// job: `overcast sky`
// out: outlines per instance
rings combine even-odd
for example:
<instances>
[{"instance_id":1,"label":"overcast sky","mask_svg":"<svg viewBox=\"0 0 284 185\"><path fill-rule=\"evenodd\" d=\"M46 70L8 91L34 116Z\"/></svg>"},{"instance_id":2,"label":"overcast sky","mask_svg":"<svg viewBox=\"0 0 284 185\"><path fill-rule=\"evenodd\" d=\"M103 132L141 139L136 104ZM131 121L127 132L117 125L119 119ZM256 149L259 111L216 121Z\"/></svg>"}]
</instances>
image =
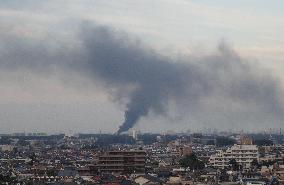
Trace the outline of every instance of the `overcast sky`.
<instances>
[{"instance_id":1,"label":"overcast sky","mask_svg":"<svg viewBox=\"0 0 284 185\"><path fill-rule=\"evenodd\" d=\"M133 128L144 131L159 132L170 130L180 131L213 128L224 130L259 130L283 127L282 118L284 107L283 99L284 61L284 14L283 10L284 4L283 0L240 0L236 1L220 0L72 0L51 0L47 1L29 0L0 0L0 132L83 132L87 133L100 132L115 132L124 121L124 112L130 109L133 104L142 104L133 97L145 93L146 101L154 101L148 97L166 96L166 98L155 98L156 102L147 106L147 110L141 114ZM158 77L166 78L170 82L165 84ZM188 79L186 84L175 76ZM181 64L185 66L185 71L180 69ZM104 60L104 66L97 61ZM116 61L115 65L111 62L112 58ZM149 86L153 91L149 95ZM143 69L145 63L149 68ZM134 74L130 71L139 70ZM165 70L164 74L158 70ZM120 72L126 74L121 76Z\"/></svg>"}]
</instances>

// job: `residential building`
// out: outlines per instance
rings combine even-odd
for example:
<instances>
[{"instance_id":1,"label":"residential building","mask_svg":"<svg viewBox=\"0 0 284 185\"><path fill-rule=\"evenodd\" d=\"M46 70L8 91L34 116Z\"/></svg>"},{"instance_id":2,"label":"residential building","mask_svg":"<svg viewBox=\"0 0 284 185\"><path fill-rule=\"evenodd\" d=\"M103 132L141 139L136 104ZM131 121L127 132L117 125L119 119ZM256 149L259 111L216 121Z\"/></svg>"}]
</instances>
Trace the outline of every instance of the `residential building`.
<instances>
[{"instance_id":1,"label":"residential building","mask_svg":"<svg viewBox=\"0 0 284 185\"><path fill-rule=\"evenodd\" d=\"M140 173L144 173L145 171L145 158L146 154L145 151L141 150L135 150L131 151L109 151L99 156L98 164L98 169L100 172L117 173L134 173L132 172Z\"/></svg>"},{"instance_id":2,"label":"residential building","mask_svg":"<svg viewBox=\"0 0 284 185\"><path fill-rule=\"evenodd\" d=\"M233 146L224 151L222 150L215 154L210 157L209 161L212 166L220 168L224 168L229 166L229 161L233 159L235 159L238 164L242 165L243 168L249 168L253 160L259 160L259 156L258 147L255 145L233 145Z\"/></svg>"},{"instance_id":3,"label":"residential building","mask_svg":"<svg viewBox=\"0 0 284 185\"><path fill-rule=\"evenodd\" d=\"M252 145L253 143L251 138L247 136L243 135L240 140L240 144L243 145Z\"/></svg>"}]
</instances>

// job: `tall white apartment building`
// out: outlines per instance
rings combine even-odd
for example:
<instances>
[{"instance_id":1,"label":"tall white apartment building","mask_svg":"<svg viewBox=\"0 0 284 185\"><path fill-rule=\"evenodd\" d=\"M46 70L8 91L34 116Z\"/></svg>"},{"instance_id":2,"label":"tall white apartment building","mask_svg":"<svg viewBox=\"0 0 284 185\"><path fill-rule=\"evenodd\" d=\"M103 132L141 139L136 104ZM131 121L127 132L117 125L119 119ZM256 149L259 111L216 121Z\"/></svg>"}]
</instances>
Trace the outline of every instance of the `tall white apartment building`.
<instances>
[{"instance_id":1,"label":"tall white apartment building","mask_svg":"<svg viewBox=\"0 0 284 185\"><path fill-rule=\"evenodd\" d=\"M259 159L259 153L257 145L233 145L233 146L224 151L220 151L216 154L212 155L209 160L210 165L219 168L224 168L229 166L229 162L231 159L235 159L237 163L243 166L243 168L249 168L251 164L251 163L254 159L258 161Z\"/></svg>"}]
</instances>

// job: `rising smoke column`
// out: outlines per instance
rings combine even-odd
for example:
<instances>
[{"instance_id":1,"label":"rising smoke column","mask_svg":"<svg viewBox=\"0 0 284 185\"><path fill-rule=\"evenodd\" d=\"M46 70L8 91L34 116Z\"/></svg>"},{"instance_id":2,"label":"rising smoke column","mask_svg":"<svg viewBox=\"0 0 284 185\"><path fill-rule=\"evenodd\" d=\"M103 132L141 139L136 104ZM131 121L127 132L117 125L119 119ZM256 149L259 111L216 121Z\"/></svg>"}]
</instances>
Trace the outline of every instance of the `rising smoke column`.
<instances>
[{"instance_id":1,"label":"rising smoke column","mask_svg":"<svg viewBox=\"0 0 284 185\"><path fill-rule=\"evenodd\" d=\"M240 57L226 45L221 43L217 51L208 56L192 56L181 58L175 61L160 55L152 49L142 45L139 40L131 38L127 33L118 32L110 27L94 26L88 24L83 26L81 34L76 41L69 45L54 43L52 39L44 42L40 39L32 38L23 39L12 36L3 37L0 46L0 66L3 71L13 71L21 70L31 72L41 76L48 75L73 79L69 75L73 73L104 84L106 93L110 93L114 99L127 98L124 121L120 127L118 133L126 131L137 123L141 117L146 116L151 112L155 114L166 114L169 106L169 101L174 102L185 111L195 114L200 112L202 116L201 121L208 121L215 114L228 119L224 121L223 127L230 127L232 122L238 124L251 122L255 125L275 124L282 126L283 114L282 92L280 83L273 77L269 71L263 69L256 62L253 66L247 61ZM205 108L211 107L209 114L204 108L204 101L206 104ZM74 85L70 79L70 86ZM231 111L232 115L226 114ZM71 45L75 43L79 45Z\"/></svg>"},{"instance_id":2,"label":"rising smoke column","mask_svg":"<svg viewBox=\"0 0 284 185\"><path fill-rule=\"evenodd\" d=\"M146 116L151 111L157 114L162 114L166 112L169 100L175 100L178 102L186 101L189 108L199 106L199 101L202 97L219 96L223 96L233 101L238 101L243 103L252 102L260 105L264 112L268 112L279 113L283 112L283 108L279 100L279 90L277 82L270 76L261 74L262 71L256 71L225 45L221 42L218 53L210 56L197 57L174 62L167 58L159 55L152 50L144 47L139 41L131 39L126 35L105 27L100 27L93 30L84 32L84 41L87 59L89 68L96 77L112 87L119 87L120 91L129 86L135 87L129 92L122 92L127 94L129 101L126 107L124 121L120 127L118 133L124 132L131 128L138 122L141 117Z\"/></svg>"},{"instance_id":3,"label":"rising smoke column","mask_svg":"<svg viewBox=\"0 0 284 185\"><path fill-rule=\"evenodd\" d=\"M115 34L112 30L105 28L98 28L91 35L87 35L87 39L85 39L86 48L88 59L89 68L94 70L93 72L100 78L107 83L113 86L126 86L131 85L135 87L129 94L129 100L125 112L125 120L117 132L120 133L126 131L134 125L142 116L146 116L150 110L159 113L164 113L169 97L178 96L185 92L185 88L187 88L188 72L187 67L177 63L175 64L169 62L169 61L158 55L153 51L143 48L138 41L132 41L125 35Z\"/></svg>"}]
</instances>

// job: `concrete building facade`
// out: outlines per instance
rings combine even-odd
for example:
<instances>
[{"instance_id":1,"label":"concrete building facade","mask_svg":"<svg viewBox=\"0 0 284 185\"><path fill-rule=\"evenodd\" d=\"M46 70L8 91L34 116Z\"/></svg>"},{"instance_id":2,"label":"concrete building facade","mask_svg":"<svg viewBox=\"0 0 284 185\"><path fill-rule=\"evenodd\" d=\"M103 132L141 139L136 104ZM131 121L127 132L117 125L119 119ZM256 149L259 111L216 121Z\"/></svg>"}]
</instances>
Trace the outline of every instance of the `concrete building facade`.
<instances>
[{"instance_id":1,"label":"concrete building facade","mask_svg":"<svg viewBox=\"0 0 284 185\"><path fill-rule=\"evenodd\" d=\"M249 168L253 160L259 160L259 156L258 147L255 145L233 145L233 146L224 151L220 151L216 154L212 155L209 160L210 165L219 168L224 168L229 166L229 161L233 159L235 159L237 163L243 166L243 168Z\"/></svg>"},{"instance_id":2,"label":"concrete building facade","mask_svg":"<svg viewBox=\"0 0 284 185\"><path fill-rule=\"evenodd\" d=\"M136 172L137 173L144 173L145 171L145 159L146 155L145 151L141 150L136 150L132 151L109 151L99 156L98 165L98 170L103 173L103 172L110 173L121 173L123 174Z\"/></svg>"}]
</instances>

